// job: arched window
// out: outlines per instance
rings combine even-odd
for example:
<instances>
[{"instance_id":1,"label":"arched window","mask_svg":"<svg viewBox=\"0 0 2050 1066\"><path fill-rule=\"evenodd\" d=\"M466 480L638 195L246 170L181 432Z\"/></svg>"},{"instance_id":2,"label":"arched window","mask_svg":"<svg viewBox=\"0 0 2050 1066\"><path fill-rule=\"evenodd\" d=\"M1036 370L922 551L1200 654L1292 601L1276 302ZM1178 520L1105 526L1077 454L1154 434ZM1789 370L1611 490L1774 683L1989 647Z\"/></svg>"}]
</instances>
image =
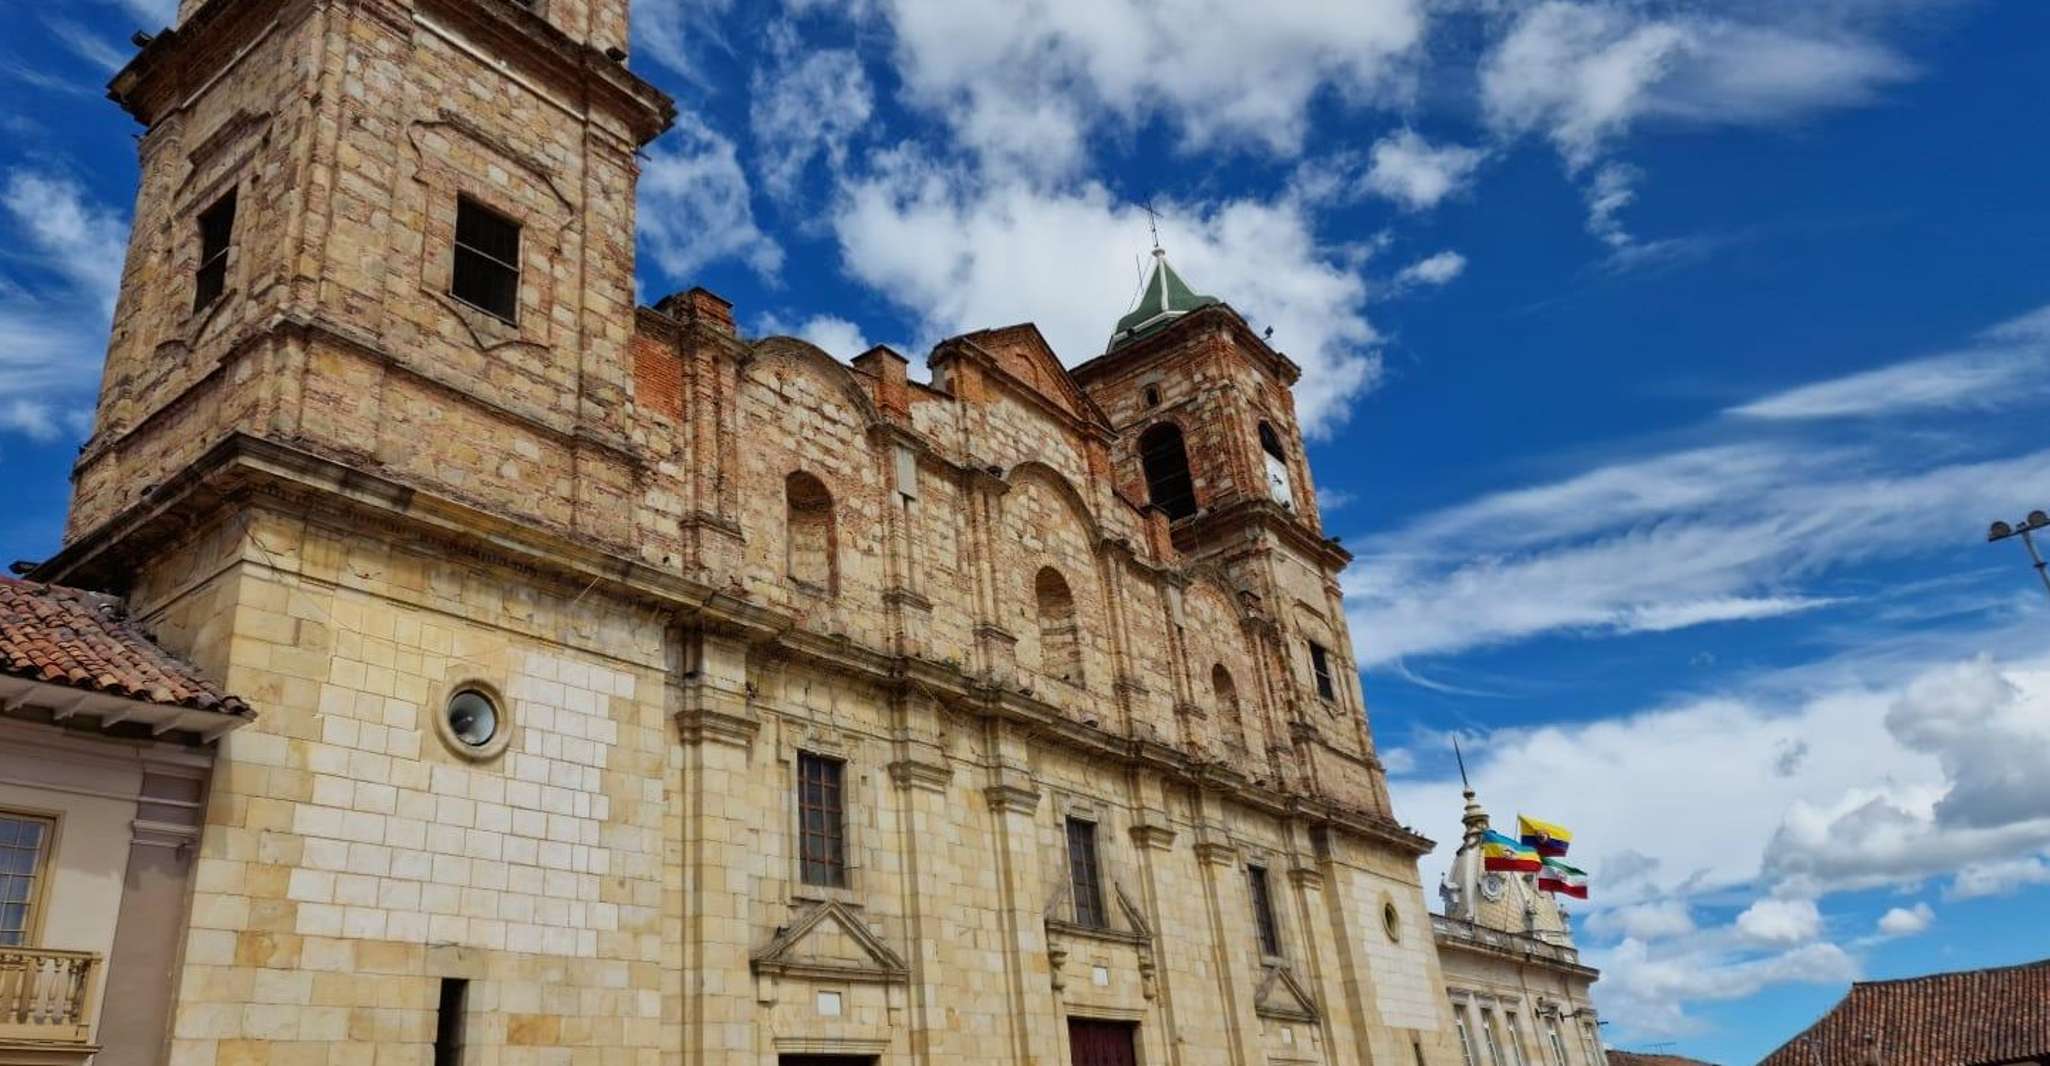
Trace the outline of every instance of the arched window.
<instances>
[{"instance_id":1,"label":"arched window","mask_svg":"<svg viewBox=\"0 0 2050 1066\"><path fill-rule=\"evenodd\" d=\"M1139 439L1141 458L1147 481L1150 502L1161 509L1172 521L1194 515L1197 510L1195 495L1182 433L1173 423L1162 422L1146 430Z\"/></svg>"},{"instance_id":2,"label":"arched window","mask_svg":"<svg viewBox=\"0 0 2050 1066\"><path fill-rule=\"evenodd\" d=\"M1034 587L1038 618L1042 670L1049 675L1078 685L1083 683L1079 622L1074 598L1063 576L1051 567L1044 567L1036 575Z\"/></svg>"},{"instance_id":3,"label":"arched window","mask_svg":"<svg viewBox=\"0 0 2050 1066\"><path fill-rule=\"evenodd\" d=\"M829 492L820 480L808 473L794 472L786 478L788 573L794 582L831 595L837 591L837 567L833 502Z\"/></svg>"},{"instance_id":4,"label":"arched window","mask_svg":"<svg viewBox=\"0 0 2050 1066\"><path fill-rule=\"evenodd\" d=\"M1226 745L1236 751L1244 751L1247 747L1243 719L1234 681L1225 666L1219 664L1214 667L1211 679L1215 704L1222 734Z\"/></svg>"},{"instance_id":5,"label":"arched window","mask_svg":"<svg viewBox=\"0 0 2050 1066\"><path fill-rule=\"evenodd\" d=\"M1270 423L1262 420L1258 425L1258 434L1261 448L1265 455L1265 470L1270 497L1285 508L1293 510L1294 505L1287 458L1278 435Z\"/></svg>"}]
</instances>

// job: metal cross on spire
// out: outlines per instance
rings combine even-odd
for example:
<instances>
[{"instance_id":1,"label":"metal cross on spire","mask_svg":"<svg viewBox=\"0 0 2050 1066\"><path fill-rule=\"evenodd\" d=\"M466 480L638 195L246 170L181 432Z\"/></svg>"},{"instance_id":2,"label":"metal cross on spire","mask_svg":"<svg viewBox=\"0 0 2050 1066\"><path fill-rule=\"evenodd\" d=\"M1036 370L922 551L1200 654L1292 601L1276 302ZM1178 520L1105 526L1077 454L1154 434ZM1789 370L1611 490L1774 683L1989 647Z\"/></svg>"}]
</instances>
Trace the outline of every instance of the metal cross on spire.
<instances>
[{"instance_id":1,"label":"metal cross on spire","mask_svg":"<svg viewBox=\"0 0 2050 1066\"><path fill-rule=\"evenodd\" d=\"M1150 199L1142 206L1142 210L1147 214L1153 241L1153 252L1157 257L1163 254L1158 227L1159 213Z\"/></svg>"}]
</instances>

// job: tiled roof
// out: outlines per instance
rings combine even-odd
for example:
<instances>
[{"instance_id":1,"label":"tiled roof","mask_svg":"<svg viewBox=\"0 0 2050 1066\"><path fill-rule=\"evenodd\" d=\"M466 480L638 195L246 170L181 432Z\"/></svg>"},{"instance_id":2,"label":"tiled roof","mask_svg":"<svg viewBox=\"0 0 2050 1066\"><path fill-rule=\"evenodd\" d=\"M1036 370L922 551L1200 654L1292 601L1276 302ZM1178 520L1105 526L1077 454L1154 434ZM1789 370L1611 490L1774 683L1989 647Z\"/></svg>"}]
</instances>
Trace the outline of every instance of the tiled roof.
<instances>
[{"instance_id":1,"label":"tiled roof","mask_svg":"<svg viewBox=\"0 0 2050 1066\"><path fill-rule=\"evenodd\" d=\"M249 717L253 712L246 704L200 675L196 669L157 645L141 627L129 620L119 599L71 588L0 578L0 674L109 694L145 703Z\"/></svg>"},{"instance_id":2,"label":"tiled roof","mask_svg":"<svg viewBox=\"0 0 2050 1066\"><path fill-rule=\"evenodd\" d=\"M1609 1049L1604 1053L1609 1066L1715 1066L1702 1060L1675 1055L1639 1053Z\"/></svg>"},{"instance_id":3,"label":"tiled roof","mask_svg":"<svg viewBox=\"0 0 2050 1066\"><path fill-rule=\"evenodd\" d=\"M1965 1066L2050 1060L2050 959L2020 966L1940 974L1903 980L1858 983L1823 1019L1763 1060L1761 1066Z\"/></svg>"}]
</instances>

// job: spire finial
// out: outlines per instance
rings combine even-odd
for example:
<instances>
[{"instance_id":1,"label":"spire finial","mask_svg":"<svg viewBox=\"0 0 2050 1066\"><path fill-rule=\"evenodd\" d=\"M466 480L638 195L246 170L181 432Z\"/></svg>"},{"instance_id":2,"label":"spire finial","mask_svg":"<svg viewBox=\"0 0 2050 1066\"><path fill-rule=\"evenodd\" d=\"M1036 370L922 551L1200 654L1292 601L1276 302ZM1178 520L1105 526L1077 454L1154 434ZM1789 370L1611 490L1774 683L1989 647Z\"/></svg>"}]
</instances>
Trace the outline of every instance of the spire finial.
<instances>
[{"instance_id":1,"label":"spire finial","mask_svg":"<svg viewBox=\"0 0 2050 1066\"><path fill-rule=\"evenodd\" d=\"M1158 222L1159 213L1150 198L1141 208L1149 216L1149 227L1151 231L1153 242L1152 254L1157 258L1164 257L1164 250L1161 244L1157 222Z\"/></svg>"},{"instance_id":2,"label":"spire finial","mask_svg":"<svg viewBox=\"0 0 2050 1066\"><path fill-rule=\"evenodd\" d=\"M1452 739L1456 759L1461 776L1463 792L1470 798L1473 794L1457 736L1455 735Z\"/></svg>"}]
</instances>

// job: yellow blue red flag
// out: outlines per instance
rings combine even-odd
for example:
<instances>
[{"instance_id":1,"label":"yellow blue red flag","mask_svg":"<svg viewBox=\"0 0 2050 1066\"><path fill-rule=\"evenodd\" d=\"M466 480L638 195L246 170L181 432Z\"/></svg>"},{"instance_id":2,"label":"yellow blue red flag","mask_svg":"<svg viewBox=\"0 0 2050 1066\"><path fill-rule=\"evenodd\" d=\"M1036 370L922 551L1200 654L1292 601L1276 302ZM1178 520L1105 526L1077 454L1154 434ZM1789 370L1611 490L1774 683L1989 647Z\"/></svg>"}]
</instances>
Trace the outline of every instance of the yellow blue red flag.
<instances>
[{"instance_id":1,"label":"yellow blue red flag","mask_svg":"<svg viewBox=\"0 0 2050 1066\"><path fill-rule=\"evenodd\" d=\"M1518 815L1519 835L1524 846L1534 849L1541 857L1554 858L1563 857L1567 854L1572 838L1571 832L1562 826L1526 816Z\"/></svg>"}]
</instances>

